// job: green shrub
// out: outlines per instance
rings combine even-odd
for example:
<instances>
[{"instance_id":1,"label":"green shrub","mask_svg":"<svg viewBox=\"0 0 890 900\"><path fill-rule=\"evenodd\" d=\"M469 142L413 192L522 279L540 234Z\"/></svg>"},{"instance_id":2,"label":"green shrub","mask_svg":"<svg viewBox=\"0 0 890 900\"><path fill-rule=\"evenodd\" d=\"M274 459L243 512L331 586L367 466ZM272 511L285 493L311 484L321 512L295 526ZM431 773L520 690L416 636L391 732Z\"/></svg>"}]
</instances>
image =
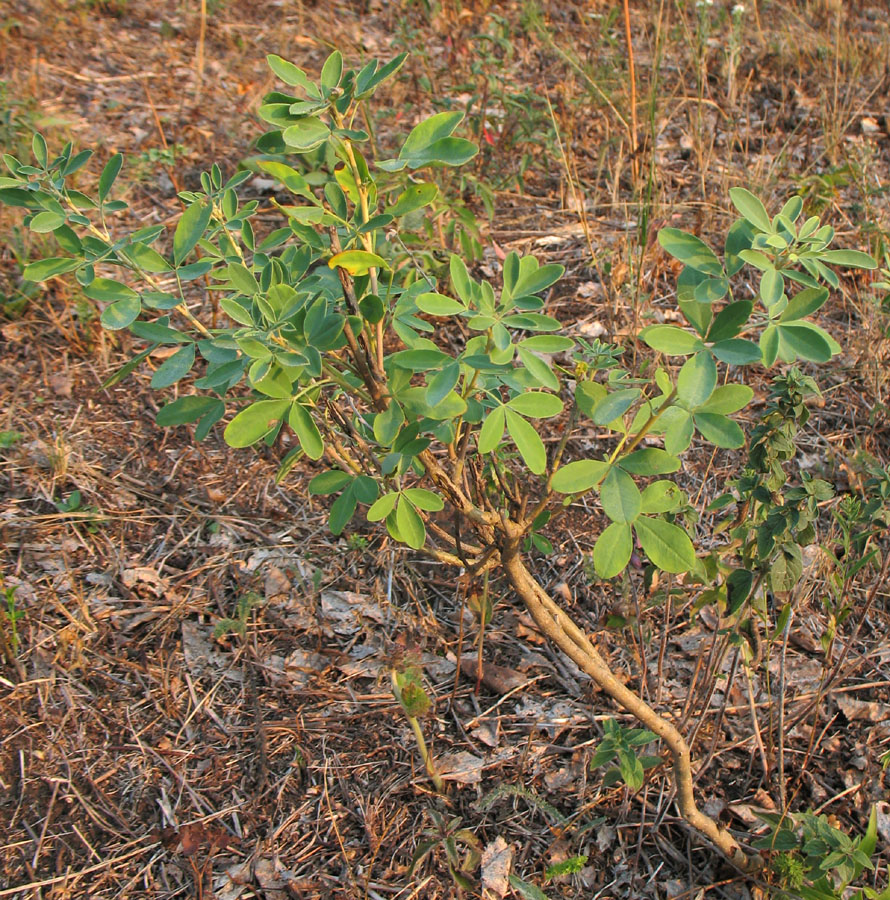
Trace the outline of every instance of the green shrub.
<instances>
[{"instance_id":1,"label":"green shrub","mask_svg":"<svg viewBox=\"0 0 890 900\"><path fill-rule=\"evenodd\" d=\"M638 786L644 770L628 758L639 741L663 741L671 752L681 815L740 867L758 868L728 831L698 809L693 794L689 748L679 731L616 678L582 629L544 590L528 567L526 548L547 549L539 533L578 497L594 497L608 522L593 548L593 567L602 579L623 573L637 543L653 567L707 587L738 629L758 611L764 580L781 595L800 575L800 547L814 539L815 508L829 487L812 479L788 488L785 471L815 383L792 368L775 379L770 407L748 439L748 467L714 507L727 509L728 543L705 552L689 533L693 510L683 490L670 479L695 439L735 451L746 445L745 431L733 417L751 402L753 389L732 379L749 366L828 361L840 348L811 318L840 283L831 266L875 267L867 254L830 247L835 233L815 217L803 218L801 199L792 197L775 216L744 188L733 188L730 197L740 216L728 230L721 256L692 234L668 227L658 234L661 246L684 265L677 284L678 305L689 326L650 324L638 336L663 359L680 359L678 371L663 362L643 370L626 369L620 348L579 339L545 311L545 297L558 283L564 267L509 253L496 282L474 278L461 256L450 256L448 285L438 284L397 239L403 220L434 202L438 188L420 174L434 167L462 165L478 152L474 143L456 135L463 114L445 111L416 124L394 158L372 162L360 109L379 85L398 71L406 56L348 71L337 51L327 58L318 83L283 58L269 56L270 68L288 89L267 95L259 114L273 127L257 141L257 164L292 196L269 233L255 231L258 201L241 202L237 191L250 172L225 178L216 164L201 179L202 190L180 194L185 206L166 253L161 225L117 236L109 221L126 206L111 194L123 160L117 153L106 163L93 198L71 187L69 180L91 157L69 146L53 158L39 133L33 140L34 164L6 156L9 175L0 180L0 201L23 210L31 231L55 235L59 254L30 264L23 277L40 282L71 273L89 298L104 306L101 323L110 330L128 329L145 347L110 380L119 382L161 345L179 348L152 373L151 387L167 390L195 372L194 390L164 405L156 417L159 426L193 424L199 441L235 407L222 435L233 449L273 441L285 426L300 443L282 463L282 477L301 454L326 466L309 483L310 494L333 497L328 524L341 534L359 510L397 541L478 578L500 571L546 635L642 724L645 732L611 732L603 756L618 759L618 774ZM190 305L188 284L205 275L229 324L210 326ZM612 435L590 457L564 462L582 421ZM312 183L284 158L316 153ZM757 294L734 293L733 284L753 281Z\"/></svg>"}]
</instances>

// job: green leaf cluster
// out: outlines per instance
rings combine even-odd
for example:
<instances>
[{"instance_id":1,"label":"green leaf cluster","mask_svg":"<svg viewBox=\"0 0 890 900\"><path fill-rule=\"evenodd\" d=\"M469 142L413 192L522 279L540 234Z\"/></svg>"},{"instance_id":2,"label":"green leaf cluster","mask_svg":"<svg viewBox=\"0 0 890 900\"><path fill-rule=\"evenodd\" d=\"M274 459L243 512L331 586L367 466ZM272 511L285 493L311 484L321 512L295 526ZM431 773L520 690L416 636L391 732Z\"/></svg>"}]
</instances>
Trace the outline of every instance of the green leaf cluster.
<instances>
[{"instance_id":1,"label":"green leaf cluster","mask_svg":"<svg viewBox=\"0 0 890 900\"><path fill-rule=\"evenodd\" d=\"M414 549L429 549L431 531L443 535L446 501L477 524L489 517L516 518L525 548L553 549L544 531L562 494L566 503L592 491L607 522L594 547L593 562L601 578L620 574L638 546L655 567L674 574L700 569L691 538L681 523L689 500L669 479L696 436L726 450L743 447L746 435L733 417L752 400L752 390L725 377L736 367L796 359L825 361L838 347L811 319L838 283L831 265L871 267L871 259L855 251L831 249L834 232L813 218L801 219L802 203L794 197L772 218L758 199L739 187L730 196L741 217L728 231L721 258L700 238L672 227L659 232L660 246L684 264L678 283L678 303L690 327L653 323L639 337L662 355L683 359L677 370L659 365L648 376L621 368L621 349L575 337L545 310L564 267L510 252L498 272L480 278L460 254L447 257L447 278L407 257L392 236L438 198L438 187L419 173L464 164L476 154L475 144L458 135L462 113L443 111L413 125L394 157L374 162L362 107L378 88L402 69L406 54L351 70L335 50L315 78L278 55L267 60L282 87L265 96L259 115L269 126L247 168L226 179L216 164L201 176L200 190L181 192L183 208L168 246L158 225L118 238L108 223L126 205L112 196L123 165L120 153L107 158L93 198L73 188L68 179L91 159L69 145L53 158L40 134L33 140L33 163L4 157L9 175L0 179L0 201L23 210L27 227L55 237L59 253L30 264L24 276L37 282L72 275L88 298L102 306L101 323L112 330L128 329L143 346L106 384L114 384L148 363L152 388L179 391L156 415L160 426L192 424L200 441L224 418L223 438L233 449L274 442L285 432L291 444L277 475L283 480L300 458L329 463L309 484L310 494L331 498L328 526L339 535L362 506L369 522L383 522L391 538ZM819 486L758 521L757 556L742 560L749 572L770 558L774 586L792 582L799 565L792 545L805 537ZM273 177L290 199L276 198L277 228L255 232L259 201L242 199L238 190L256 169ZM751 466L777 478L790 436L761 441L755 429ZM208 327L189 308L190 284L203 278L227 321ZM587 458L562 461L575 451L571 431L585 418L607 443ZM746 264L759 280L756 298L734 298L732 281Z\"/></svg>"},{"instance_id":2,"label":"green leaf cluster","mask_svg":"<svg viewBox=\"0 0 890 900\"><path fill-rule=\"evenodd\" d=\"M886 900L888 891L878 892L868 886L854 892L849 886L865 871L875 870L871 858L876 851L878 831L876 810L872 809L865 834L853 839L834 824L829 816L811 812L778 814L757 813L770 827L770 833L754 842L756 847L773 853L773 867L781 879L781 897L798 897L804 900L839 900L843 897L855 900Z\"/></svg>"},{"instance_id":3,"label":"green leaf cluster","mask_svg":"<svg viewBox=\"0 0 890 900\"><path fill-rule=\"evenodd\" d=\"M800 222L803 204L799 196L792 197L773 218L758 198L742 187L730 189L730 198L741 216L727 232L723 262L702 239L673 227L660 230L658 241L669 254L685 264L678 280L678 303L693 332L669 325L652 325L639 335L652 348L669 355L706 354L728 365L741 366L759 362L769 368L778 360L788 363L800 360L825 362L840 350L834 339L808 318L825 303L829 295L826 285L836 289L841 283L831 266L876 268L876 261L864 252L829 248L836 235L814 215ZM759 282L755 301L733 298L731 279L748 263ZM717 313L714 305L726 300Z\"/></svg>"},{"instance_id":4,"label":"green leaf cluster","mask_svg":"<svg viewBox=\"0 0 890 900\"><path fill-rule=\"evenodd\" d=\"M602 784L605 788L622 780L633 792L639 790L644 783L645 771L661 763L661 757L643 754L640 750L656 740L657 736L649 730L637 728L627 728L613 719L608 719L603 723L604 735L591 760L591 768L597 768L615 762L614 766L607 770Z\"/></svg>"}]
</instances>

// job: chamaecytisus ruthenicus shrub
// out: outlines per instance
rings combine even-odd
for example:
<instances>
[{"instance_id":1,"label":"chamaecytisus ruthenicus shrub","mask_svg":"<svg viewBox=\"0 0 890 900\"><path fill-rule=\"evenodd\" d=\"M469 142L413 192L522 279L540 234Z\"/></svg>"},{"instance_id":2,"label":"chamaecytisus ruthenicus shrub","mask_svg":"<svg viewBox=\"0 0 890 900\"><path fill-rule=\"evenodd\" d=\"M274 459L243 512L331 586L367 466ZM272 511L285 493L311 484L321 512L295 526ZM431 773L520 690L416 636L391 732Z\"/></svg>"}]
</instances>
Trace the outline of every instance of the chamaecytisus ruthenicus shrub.
<instances>
[{"instance_id":1,"label":"chamaecytisus ruthenicus shrub","mask_svg":"<svg viewBox=\"0 0 890 900\"><path fill-rule=\"evenodd\" d=\"M91 157L68 146L54 159L40 134L33 138L33 163L5 157L9 175L0 179L0 201L24 209L30 230L54 235L60 254L28 265L23 277L40 282L71 273L88 297L105 306L100 319L106 329L128 329L145 346L112 380L124 378L162 344L178 348L152 373L151 387L167 390L195 370L194 390L164 405L156 418L160 426L194 423L198 441L235 406L223 436L233 449L273 440L281 428L291 428L300 444L282 464L286 470L300 453L327 466L308 483L315 495L334 495L329 528L340 534L357 512L385 526L392 538L470 576L502 573L546 637L669 748L678 806L684 819L742 869L759 865L724 827L700 810L695 801L689 748L680 731L619 679L582 629L536 579L526 552L554 512L588 494L608 520L592 551L596 574L608 580L626 569L636 543L654 567L713 588L733 621L742 622L765 580L776 595L787 593L801 572L802 517L809 524L823 483L808 482L795 502L799 515L757 537L781 481L783 452L774 433L801 423L776 406L776 428L753 448L747 476L724 501L730 508L725 545L698 551L684 523L691 508L683 491L665 476L677 471L695 436L720 448L742 448L747 437L732 415L746 407L754 392L735 378L747 367L829 359L840 348L811 318L839 283L830 265L874 267L866 253L831 248L833 229L803 216L801 199L793 196L774 217L745 188L733 188L730 198L741 216L727 232L722 258L696 236L668 227L659 233L660 246L683 264L676 299L689 327L660 323L643 328L638 337L669 362L632 372L622 366L621 348L583 340L544 311L542 295L560 279L564 267L509 253L497 283L474 278L460 257L451 255L447 285L425 272L402 239L437 198L437 187L420 174L429 167L462 165L478 152L474 143L454 135L463 114L441 112L413 127L395 158L373 161L360 109L380 84L399 70L406 55L351 71L337 51L328 56L317 83L289 61L270 55L269 65L288 90L267 95L259 113L273 128L258 140L255 164L292 196L287 204L277 203L279 226L261 236L253 229L259 201L241 202L237 190L252 174L242 170L226 181L216 164L201 179L202 191L180 193L184 206L168 253L162 252L163 224L118 236L110 219L127 205L111 196L123 159L116 153L104 166L94 198L71 187L72 177ZM611 434L590 458L572 459L573 435L583 419ZM193 282L205 277L215 298L213 319L205 318ZM792 368L777 396L815 387ZM732 283L743 269L757 292L735 297ZM311 182L299 171L300 156L318 165ZM560 435L548 450L540 434ZM230 321L218 325L216 308Z\"/></svg>"}]
</instances>

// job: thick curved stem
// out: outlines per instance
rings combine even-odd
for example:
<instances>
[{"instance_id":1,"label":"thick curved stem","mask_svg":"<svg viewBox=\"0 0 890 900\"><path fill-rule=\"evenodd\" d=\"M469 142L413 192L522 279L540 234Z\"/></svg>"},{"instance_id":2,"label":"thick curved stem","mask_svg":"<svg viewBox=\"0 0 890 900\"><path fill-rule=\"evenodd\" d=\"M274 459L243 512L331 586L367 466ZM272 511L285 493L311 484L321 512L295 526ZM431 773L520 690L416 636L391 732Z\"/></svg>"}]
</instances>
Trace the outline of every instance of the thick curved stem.
<instances>
[{"instance_id":1,"label":"thick curved stem","mask_svg":"<svg viewBox=\"0 0 890 900\"><path fill-rule=\"evenodd\" d=\"M636 717L643 725L662 739L669 749L673 760L673 772L679 810L686 822L714 844L734 864L747 873L760 869L759 859L747 855L728 831L697 807L694 796L690 749L682 735L675 726L660 715L618 679L584 633L546 593L532 576L517 553L502 553L501 562L508 579L542 632L621 706Z\"/></svg>"}]
</instances>

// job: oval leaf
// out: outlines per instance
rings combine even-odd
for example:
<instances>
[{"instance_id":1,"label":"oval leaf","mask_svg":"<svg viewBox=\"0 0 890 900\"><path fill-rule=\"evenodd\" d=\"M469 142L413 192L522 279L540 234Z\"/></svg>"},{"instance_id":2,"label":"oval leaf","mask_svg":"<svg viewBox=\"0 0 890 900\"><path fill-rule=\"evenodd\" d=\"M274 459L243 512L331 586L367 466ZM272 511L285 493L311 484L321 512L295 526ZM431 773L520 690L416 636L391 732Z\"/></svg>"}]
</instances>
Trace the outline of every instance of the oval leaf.
<instances>
[{"instance_id":1,"label":"oval leaf","mask_svg":"<svg viewBox=\"0 0 890 900\"><path fill-rule=\"evenodd\" d=\"M660 480L650 484L642 491L642 513L647 514L654 514L671 511L677 508L687 500L686 495L677 485L670 481Z\"/></svg>"},{"instance_id":2,"label":"oval leaf","mask_svg":"<svg viewBox=\"0 0 890 900\"><path fill-rule=\"evenodd\" d=\"M544 353L551 354L563 352L573 349L575 342L571 339L567 337L555 335L535 335L521 340L519 346L529 349L537 353Z\"/></svg>"},{"instance_id":3,"label":"oval leaf","mask_svg":"<svg viewBox=\"0 0 890 900\"><path fill-rule=\"evenodd\" d=\"M828 300L829 292L827 288L806 288L790 299L779 319L780 322L787 322L801 319L817 311Z\"/></svg>"},{"instance_id":4,"label":"oval leaf","mask_svg":"<svg viewBox=\"0 0 890 900\"><path fill-rule=\"evenodd\" d=\"M30 230L36 233L48 233L53 231L65 224L66 219L63 213L52 211L43 211L38 213L30 219L28 226Z\"/></svg>"},{"instance_id":5,"label":"oval leaf","mask_svg":"<svg viewBox=\"0 0 890 900\"><path fill-rule=\"evenodd\" d=\"M759 347L761 351L763 363L766 368L770 368L776 360L779 347L779 337L778 326L774 325L770 325L762 333L759 340Z\"/></svg>"},{"instance_id":6,"label":"oval leaf","mask_svg":"<svg viewBox=\"0 0 890 900\"><path fill-rule=\"evenodd\" d=\"M396 513L396 523L401 539L413 549L420 549L424 546L426 539L426 530L422 519L413 504L403 497L400 501Z\"/></svg>"},{"instance_id":7,"label":"oval leaf","mask_svg":"<svg viewBox=\"0 0 890 900\"><path fill-rule=\"evenodd\" d=\"M91 283L83 288L84 294L91 299L103 302L113 302L121 300L131 300L138 297L137 292L125 284L108 278L95 278Z\"/></svg>"},{"instance_id":8,"label":"oval leaf","mask_svg":"<svg viewBox=\"0 0 890 900\"><path fill-rule=\"evenodd\" d=\"M520 344L517 348L519 357L527 371L539 385L549 388L554 391L559 389L559 381L549 365L543 360L525 347Z\"/></svg>"},{"instance_id":9,"label":"oval leaf","mask_svg":"<svg viewBox=\"0 0 890 900\"><path fill-rule=\"evenodd\" d=\"M741 215L751 224L761 231L771 233L773 229L771 220L762 202L750 192L740 187L736 187L729 190L731 201Z\"/></svg>"},{"instance_id":10,"label":"oval leaf","mask_svg":"<svg viewBox=\"0 0 890 900\"><path fill-rule=\"evenodd\" d=\"M104 201L111 189L122 167L123 157L121 153L115 153L107 162L101 174L98 185L98 194L100 201Z\"/></svg>"},{"instance_id":11,"label":"oval leaf","mask_svg":"<svg viewBox=\"0 0 890 900\"><path fill-rule=\"evenodd\" d=\"M744 434L741 428L737 423L723 415L710 412L702 412L696 411L694 418L696 428L705 439L719 447L730 449L738 448L744 445Z\"/></svg>"},{"instance_id":12,"label":"oval leaf","mask_svg":"<svg viewBox=\"0 0 890 900\"><path fill-rule=\"evenodd\" d=\"M659 518L642 516L634 522L634 528L642 548L653 564L663 571L675 574L681 574L695 567L696 561L694 548L688 535L684 529Z\"/></svg>"},{"instance_id":13,"label":"oval leaf","mask_svg":"<svg viewBox=\"0 0 890 900\"><path fill-rule=\"evenodd\" d=\"M514 297L537 294L553 284L561 278L565 271L565 267L558 264L549 264L532 269L530 266L527 271L523 271L512 291Z\"/></svg>"},{"instance_id":14,"label":"oval leaf","mask_svg":"<svg viewBox=\"0 0 890 900\"><path fill-rule=\"evenodd\" d=\"M736 412L748 405L753 397L754 390L746 385L736 384L727 384L716 388L707 402L697 408L696 413L705 412L726 415Z\"/></svg>"},{"instance_id":15,"label":"oval leaf","mask_svg":"<svg viewBox=\"0 0 890 900\"><path fill-rule=\"evenodd\" d=\"M441 369L433 378L428 381L428 390L426 396L426 400L430 407L434 408L450 394L458 381L460 370L459 364L454 362Z\"/></svg>"},{"instance_id":16,"label":"oval leaf","mask_svg":"<svg viewBox=\"0 0 890 900\"><path fill-rule=\"evenodd\" d=\"M708 341L719 341L734 338L739 334L742 328L748 320L753 309L753 302L746 300L741 300L729 304L715 318L708 332Z\"/></svg>"},{"instance_id":17,"label":"oval leaf","mask_svg":"<svg viewBox=\"0 0 890 900\"><path fill-rule=\"evenodd\" d=\"M300 87L304 89L314 89L311 93L316 94L317 90L304 72L292 63L276 55L267 55L267 63L276 76L288 85Z\"/></svg>"},{"instance_id":18,"label":"oval leaf","mask_svg":"<svg viewBox=\"0 0 890 900\"><path fill-rule=\"evenodd\" d=\"M760 296L763 302L767 306L773 306L783 298L785 286L782 274L773 268L765 270L762 276L760 286Z\"/></svg>"},{"instance_id":19,"label":"oval leaf","mask_svg":"<svg viewBox=\"0 0 890 900\"><path fill-rule=\"evenodd\" d=\"M626 472L637 475L650 476L675 472L680 469L680 460L663 450L656 448L646 448L634 452L620 459L619 464Z\"/></svg>"},{"instance_id":20,"label":"oval leaf","mask_svg":"<svg viewBox=\"0 0 890 900\"><path fill-rule=\"evenodd\" d=\"M605 426L624 415L640 395L640 388L630 388L615 391L609 394L595 406L591 417L595 424Z\"/></svg>"},{"instance_id":21,"label":"oval leaf","mask_svg":"<svg viewBox=\"0 0 890 900\"><path fill-rule=\"evenodd\" d=\"M42 282L52 277L72 271L80 265L80 261L76 259L53 257L36 261L26 266L22 273L22 278L27 281Z\"/></svg>"},{"instance_id":22,"label":"oval leaf","mask_svg":"<svg viewBox=\"0 0 890 900\"><path fill-rule=\"evenodd\" d=\"M178 398L160 409L156 416L155 421L158 426L164 427L190 423L196 421L214 408L219 401L215 398L205 396L192 395Z\"/></svg>"},{"instance_id":23,"label":"oval leaf","mask_svg":"<svg viewBox=\"0 0 890 900\"><path fill-rule=\"evenodd\" d=\"M717 379L717 368L713 358L709 352L701 351L685 363L681 369L677 379L677 395L679 400L689 408L693 409L706 401L711 395L716 385Z\"/></svg>"},{"instance_id":24,"label":"oval leaf","mask_svg":"<svg viewBox=\"0 0 890 900\"><path fill-rule=\"evenodd\" d=\"M721 361L727 364L741 366L761 361L761 349L754 342L740 338L733 338L715 343L711 349L714 356Z\"/></svg>"},{"instance_id":25,"label":"oval leaf","mask_svg":"<svg viewBox=\"0 0 890 900\"><path fill-rule=\"evenodd\" d=\"M372 522L384 520L393 510L399 498L399 493L393 492L382 496L374 502L367 512L367 519Z\"/></svg>"},{"instance_id":26,"label":"oval leaf","mask_svg":"<svg viewBox=\"0 0 890 900\"><path fill-rule=\"evenodd\" d=\"M506 423L505 407L499 406L490 412L486 418L478 434L477 445L478 452L483 454L491 452L501 443Z\"/></svg>"},{"instance_id":27,"label":"oval leaf","mask_svg":"<svg viewBox=\"0 0 890 900\"><path fill-rule=\"evenodd\" d=\"M261 439L272 430L291 404L289 400L272 399L255 402L237 414L228 425L224 432L224 439L229 446L238 448L250 446Z\"/></svg>"},{"instance_id":28,"label":"oval leaf","mask_svg":"<svg viewBox=\"0 0 890 900\"><path fill-rule=\"evenodd\" d=\"M168 387L182 379L191 370L195 357L195 344L189 344L179 349L162 364L153 375L151 381L151 387L156 389Z\"/></svg>"},{"instance_id":29,"label":"oval leaf","mask_svg":"<svg viewBox=\"0 0 890 900\"><path fill-rule=\"evenodd\" d=\"M561 399L553 394L537 391L521 394L508 401L507 406L511 409L522 415L533 418L549 418L557 415L563 410L564 405Z\"/></svg>"},{"instance_id":30,"label":"oval leaf","mask_svg":"<svg viewBox=\"0 0 890 900\"><path fill-rule=\"evenodd\" d=\"M819 259L824 262L836 265L847 266L868 269L875 269L878 265L875 259L869 255L860 251L839 249L837 250L827 250L819 253Z\"/></svg>"},{"instance_id":31,"label":"oval leaf","mask_svg":"<svg viewBox=\"0 0 890 900\"><path fill-rule=\"evenodd\" d=\"M328 523L331 533L338 536L345 528L354 515L357 504L357 500L353 490L352 484L343 491L343 493L333 502L329 515Z\"/></svg>"},{"instance_id":32,"label":"oval leaf","mask_svg":"<svg viewBox=\"0 0 890 900\"><path fill-rule=\"evenodd\" d=\"M288 423L298 437L300 444L310 459L317 460L322 456L324 449L324 444L319 430L306 407L299 403L293 403L288 418Z\"/></svg>"},{"instance_id":33,"label":"oval leaf","mask_svg":"<svg viewBox=\"0 0 890 900\"><path fill-rule=\"evenodd\" d=\"M102 313L100 317L101 325L110 330L120 330L132 324L137 318L141 311L141 303L138 293L111 304Z\"/></svg>"},{"instance_id":34,"label":"oval leaf","mask_svg":"<svg viewBox=\"0 0 890 900\"><path fill-rule=\"evenodd\" d=\"M710 276L723 277L723 267L711 248L700 239L693 235L675 228L662 228L658 233L658 240L660 244L669 254L682 261L696 270Z\"/></svg>"},{"instance_id":35,"label":"oval leaf","mask_svg":"<svg viewBox=\"0 0 890 900\"><path fill-rule=\"evenodd\" d=\"M386 213L395 217L402 216L428 205L434 200L438 192L437 185L430 183L411 184L404 190L395 203L385 209Z\"/></svg>"},{"instance_id":36,"label":"oval leaf","mask_svg":"<svg viewBox=\"0 0 890 900\"><path fill-rule=\"evenodd\" d=\"M603 578L611 578L619 574L627 565L631 557L633 546L631 528L626 522L613 522L602 533L597 540L594 548L593 557L595 571Z\"/></svg>"},{"instance_id":37,"label":"oval leaf","mask_svg":"<svg viewBox=\"0 0 890 900\"><path fill-rule=\"evenodd\" d=\"M609 469L609 465L605 462L596 460L578 460L561 467L554 474L551 480L551 487L554 491L565 494L581 493L599 484Z\"/></svg>"},{"instance_id":38,"label":"oval leaf","mask_svg":"<svg viewBox=\"0 0 890 900\"><path fill-rule=\"evenodd\" d=\"M213 206L208 201L195 201L185 210L178 223L174 233L173 244L175 266L179 266L203 235L210 221Z\"/></svg>"},{"instance_id":39,"label":"oval leaf","mask_svg":"<svg viewBox=\"0 0 890 900\"><path fill-rule=\"evenodd\" d=\"M778 326L781 342L799 358L821 363L830 360L832 355L832 347L824 337L813 329L795 324L784 324Z\"/></svg>"},{"instance_id":40,"label":"oval leaf","mask_svg":"<svg viewBox=\"0 0 890 900\"><path fill-rule=\"evenodd\" d=\"M694 427L692 415L677 407L667 411L671 413L676 408L676 415L671 418L666 428L664 442L666 451L672 455L678 455L687 449L693 437Z\"/></svg>"},{"instance_id":41,"label":"oval leaf","mask_svg":"<svg viewBox=\"0 0 890 900\"><path fill-rule=\"evenodd\" d=\"M297 123L286 128L282 133L282 138L287 146L296 153L306 153L321 146L330 136L330 130L327 125L315 116L306 116Z\"/></svg>"},{"instance_id":42,"label":"oval leaf","mask_svg":"<svg viewBox=\"0 0 890 900\"><path fill-rule=\"evenodd\" d=\"M523 459L530 470L537 475L543 474L546 468L546 452L543 442L534 427L526 420L511 409L505 408L507 430L515 443Z\"/></svg>"},{"instance_id":43,"label":"oval leaf","mask_svg":"<svg viewBox=\"0 0 890 900\"><path fill-rule=\"evenodd\" d=\"M416 300L416 305L421 311L434 316L449 316L466 311L466 307L460 302L445 295L434 293L425 293L419 295Z\"/></svg>"},{"instance_id":44,"label":"oval leaf","mask_svg":"<svg viewBox=\"0 0 890 900\"><path fill-rule=\"evenodd\" d=\"M695 335L676 326L666 325L656 325L644 328L640 333L640 338L653 349L668 355L676 355L687 356L701 349L703 345L700 339Z\"/></svg>"},{"instance_id":45,"label":"oval leaf","mask_svg":"<svg viewBox=\"0 0 890 900\"><path fill-rule=\"evenodd\" d=\"M419 348L420 349L400 351L392 355L390 359L395 366L412 371L421 372L440 369L447 362L451 362L452 358L445 353L437 349Z\"/></svg>"},{"instance_id":46,"label":"oval leaf","mask_svg":"<svg viewBox=\"0 0 890 900\"><path fill-rule=\"evenodd\" d=\"M308 491L311 495L327 495L335 493L341 490L348 484L352 482L354 476L341 470L331 470L321 473L312 478L307 487Z\"/></svg>"},{"instance_id":47,"label":"oval leaf","mask_svg":"<svg viewBox=\"0 0 890 900\"><path fill-rule=\"evenodd\" d=\"M328 265L331 269L342 267L352 276L366 275L371 268L386 268L386 261L374 253L362 250L348 250L335 255L329 260Z\"/></svg>"},{"instance_id":48,"label":"oval leaf","mask_svg":"<svg viewBox=\"0 0 890 900\"><path fill-rule=\"evenodd\" d=\"M403 491L403 495L410 500L413 505L419 509L432 512L441 510L444 506L444 502L442 498L436 494L428 490L417 488L411 488Z\"/></svg>"},{"instance_id":49,"label":"oval leaf","mask_svg":"<svg viewBox=\"0 0 890 900\"><path fill-rule=\"evenodd\" d=\"M609 471L604 480L600 489L600 499L603 509L608 517L614 522L633 522L640 513L642 500L640 492L631 476L615 465Z\"/></svg>"}]
</instances>

